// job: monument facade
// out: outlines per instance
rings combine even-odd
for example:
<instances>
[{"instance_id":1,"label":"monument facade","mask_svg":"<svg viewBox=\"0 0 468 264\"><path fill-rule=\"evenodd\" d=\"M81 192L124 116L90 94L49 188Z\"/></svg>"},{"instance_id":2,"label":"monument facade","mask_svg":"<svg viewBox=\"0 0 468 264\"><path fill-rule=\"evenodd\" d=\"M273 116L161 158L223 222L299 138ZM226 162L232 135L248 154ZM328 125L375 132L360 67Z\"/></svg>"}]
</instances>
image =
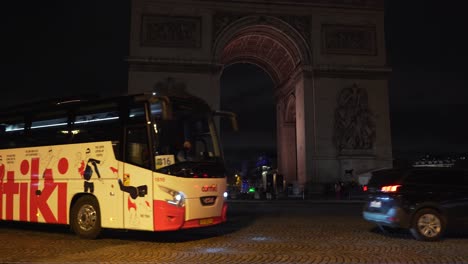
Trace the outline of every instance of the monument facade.
<instances>
[{"instance_id":1,"label":"monument facade","mask_svg":"<svg viewBox=\"0 0 468 264\"><path fill-rule=\"evenodd\" d=\"M266 71L274 82L277 116L278 169L287 183L297 183L312 192L316 186L342 179L346 170L356 175L374 169L392 166L392 156L388 96L388 79L391 69L387 67L384 34L384 0L378 0L252 0L132 0L132 4L129 64L129 93L149 92L158 87L175 88L183 86L186 90L207 100L214 109L220 109L220 80L224 67L237 63L252 63Z\"/></svg>"}]
</instances>

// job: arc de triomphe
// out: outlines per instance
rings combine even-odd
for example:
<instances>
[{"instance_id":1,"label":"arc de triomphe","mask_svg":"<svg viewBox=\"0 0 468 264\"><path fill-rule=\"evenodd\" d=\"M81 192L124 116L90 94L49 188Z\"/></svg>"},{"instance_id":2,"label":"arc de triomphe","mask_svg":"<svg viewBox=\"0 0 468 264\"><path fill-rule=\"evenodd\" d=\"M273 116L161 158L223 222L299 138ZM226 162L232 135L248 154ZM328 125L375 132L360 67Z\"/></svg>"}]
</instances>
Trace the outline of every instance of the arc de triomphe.
<instances>
[{"instance_id":1,"label":"arc de triomphe","mask_svg":"<svg viewBox=\"0 0 468 264\"><path fill-rule=\"evenodd\" d=\"M296 182L307 187L340 179L346 171L353 170L354 175L373 169L391 166L392 158L388 97L388 78L390 70L386 65L386 53L384 37L384 25L383 0L253 0L132 0L129 63L129 93L150 92L158 85L184 85L188 91L206 99L215 110L220 108L220 77L226 65L242 62L255 64L265 70L274 81L277 112L278 169L288 183Z\"/></svg>"}]
</instances>

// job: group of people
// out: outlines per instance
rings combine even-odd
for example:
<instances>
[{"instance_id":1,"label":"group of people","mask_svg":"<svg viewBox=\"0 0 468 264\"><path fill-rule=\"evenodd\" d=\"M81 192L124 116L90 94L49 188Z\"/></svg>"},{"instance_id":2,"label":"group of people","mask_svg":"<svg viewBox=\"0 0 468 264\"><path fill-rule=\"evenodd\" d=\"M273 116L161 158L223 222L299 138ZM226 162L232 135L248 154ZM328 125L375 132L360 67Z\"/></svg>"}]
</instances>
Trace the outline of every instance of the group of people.
<instances>
[{"instance_id":1,"label":"group of people","mask_svg":"<svg viewBox=\"0 0 468 264\"><path fill-rule=\"evenodd\" d=\"M350 199L350 195L358 189L361 187L355 182L353 181L348 182L338 181L334 184L334 188L336 197L337 200L344 199Z\"/></svg>"}]
</instances>

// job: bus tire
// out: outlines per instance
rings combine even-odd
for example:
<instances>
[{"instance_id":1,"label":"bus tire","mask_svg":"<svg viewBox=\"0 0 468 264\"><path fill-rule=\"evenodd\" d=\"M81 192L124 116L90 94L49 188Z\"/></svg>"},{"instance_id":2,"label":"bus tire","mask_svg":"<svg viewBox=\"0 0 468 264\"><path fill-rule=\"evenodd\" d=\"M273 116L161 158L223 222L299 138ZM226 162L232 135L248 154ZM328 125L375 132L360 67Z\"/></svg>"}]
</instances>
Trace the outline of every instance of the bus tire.
<instances>
[{"instance_id":1,"label":"bus tire","mask_svg":"<svg viewBox=\"0 0 468 264\"><path fill-rule=\"evenodd\" d=\"M70 221L72 229L79 237L87 239L93 239L97 238L101 231L101 221L100 210L99 205L97 201L94 197L88 195L79 198L73 206L71 210Z\"/></svg>"}]
</instances>

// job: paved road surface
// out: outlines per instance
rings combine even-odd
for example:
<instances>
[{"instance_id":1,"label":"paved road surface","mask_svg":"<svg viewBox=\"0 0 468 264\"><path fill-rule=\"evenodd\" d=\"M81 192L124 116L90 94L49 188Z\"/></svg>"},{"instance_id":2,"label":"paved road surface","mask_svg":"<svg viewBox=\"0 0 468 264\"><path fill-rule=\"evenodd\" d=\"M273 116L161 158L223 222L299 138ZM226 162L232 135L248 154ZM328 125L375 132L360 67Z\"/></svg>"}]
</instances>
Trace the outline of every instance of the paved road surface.
<instances>
[{"instance_id":1,"label":"paved road surface","mask_svg":"<svg viewBox=\"0 0 468 264\"><path fill-rule=\"evenodd\" d=\"M415 241L407 232L399 232L392 234L384 234L361 218L361 203L342 203L289 201L256 202L250 201L230 202L229 223L204 229L157 233L141 232L106 231L99 240L83 240L70 233L67 227L44 225L28 225L4 222L0 223L0 262L49 263L178 263L372 263L468 263L468 235L462 234L450 235L441 242L433 243Z\"/></svg>"}]
</instances>

